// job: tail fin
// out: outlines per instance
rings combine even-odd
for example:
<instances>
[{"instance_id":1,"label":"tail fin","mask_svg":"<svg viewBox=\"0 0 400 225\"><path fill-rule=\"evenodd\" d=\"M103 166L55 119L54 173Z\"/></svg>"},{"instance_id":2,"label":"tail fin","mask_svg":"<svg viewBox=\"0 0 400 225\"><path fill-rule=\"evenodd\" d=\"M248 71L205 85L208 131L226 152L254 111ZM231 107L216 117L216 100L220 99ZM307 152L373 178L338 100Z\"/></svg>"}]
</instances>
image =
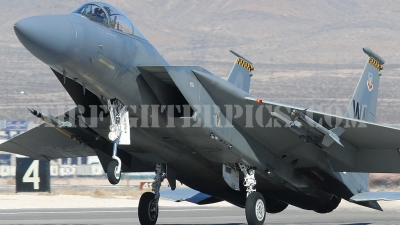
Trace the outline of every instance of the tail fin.
<instances>
[{"instance_id":1,"label":"tail fin","mask_svg":"<svg viewBox=\"0 0 400 225\"><path fill-rule=\"evenodd\" d=\"M377 54L367 47L363 47L363 51L370 57L365 66L364 69L349 105L345 116L351 118L372 122L375 122L379 84L379 80L381 75L382 66L385 62L385 60Z\"/></svg>"},{"instance_id":2,"label":"tail fin","mask_svg":"<svg viewBox=\"0 0 400 225\"><path fill-rule=\"evenodd\" d=\"M228 78L228 81L237 87L247 92L249 92L250 84L250 79L252 75L252 70L253 72L254 68L251 62L247 60L246 59L235 52L231 50L229 51L238 57L234 65L233 66Z\"/></svg>"},{"instance_id":3,"label":"tail fin","mask_svg":"<svg viewBox=\"0 0 400 225\"><path fill-rule=\"evenodd\" d=\"M386 62L384 59L367 47L364 47L363 50L369 57L354 93L351 100L346 113L346 117L372 122L375 122L376 111L377 107L377 101L379 85L379 81L383 67L382 65ZM368 191L369 179L369 173L351 173L354 178L354 180L351 179L345 182L346 186L353 187L356 179L361 186L364 191ZM356 203L361 205L382 211L382 209L376 200L368 200Z\"/></svg>"}]
</instances>

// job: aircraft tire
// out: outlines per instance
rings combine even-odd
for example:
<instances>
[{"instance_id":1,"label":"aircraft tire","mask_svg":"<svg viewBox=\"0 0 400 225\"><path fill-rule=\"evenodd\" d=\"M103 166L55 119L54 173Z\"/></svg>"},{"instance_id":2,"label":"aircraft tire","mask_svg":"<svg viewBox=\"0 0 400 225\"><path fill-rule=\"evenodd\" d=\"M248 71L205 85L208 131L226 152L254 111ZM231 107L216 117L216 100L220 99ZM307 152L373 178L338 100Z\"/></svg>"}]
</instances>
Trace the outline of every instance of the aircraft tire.
<instances>
[{"instance_id":1,"label":"aircraft tire","mask_svg":"<svg viewBox=\"0 0 400 225\"><path fill-rule=\"evenodd\" d=\"M141 225L155 225L157 221L158 217L158 206L156 212L150 210L154 207L155 201L154 196L155 198L155 194L151 192L147 192L143 193L139 201L138 210L138 217Z\"/></svg>"},{"instance_id":2,"label":"aircraft tire","mask_svg":"<svg viewBox=\"0 0 400 225\"><path fill-rule=\"evenodd\" d=\"M258 192L252 192L247 198L245 206L245 212L247 221L249 225L260 225L264 224L266 212L265 200L262 194Z\"/></svg>"},{"instance_id":3,"label":"aircraft tire","mask_svg":"<svg viewBox=\"0 0 400 225\"><path fill-rule=\"evenodd\" d=\"M118 162L116 160L112 160L108 165L107 170L107 176L110 183L114 185L119 183L121 175L122 174L117 175L116 172L118 166Z\"/></svg>"}]
</instances>

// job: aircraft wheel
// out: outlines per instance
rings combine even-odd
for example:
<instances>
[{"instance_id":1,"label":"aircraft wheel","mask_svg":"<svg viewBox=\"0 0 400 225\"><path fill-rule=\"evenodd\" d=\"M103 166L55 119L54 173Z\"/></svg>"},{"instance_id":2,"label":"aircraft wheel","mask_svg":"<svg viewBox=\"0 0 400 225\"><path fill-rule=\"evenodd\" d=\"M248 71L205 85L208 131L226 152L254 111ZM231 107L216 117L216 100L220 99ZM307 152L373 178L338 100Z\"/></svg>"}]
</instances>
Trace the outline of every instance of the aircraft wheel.
<instances>
[{"instance_id":1,"label":"aircraft wheel","mask_svg":"<svg viewBox=\"0 0 400 225\"><path fill-rule=\"evenodd\" d=\"M120 179L120 173L117 173L118 162L116 160L112 160L108 165L107 170L107 176L110 183L114 185L119 183Z\"/></svg>"},{"instance_id":2,"label":"aircraft wheel","mask_svg":"<svg viewBox=\"0 0 400 225\"><path fill-rule=\"evenodd\" d=\"M249 225L260 225L264 224L265 217L266 213L265 202L264 198L262 194L258 192L252 192L247 198L245 208L245 212L247 221Z\"/></svg>"},{"instance_id":3,"label":"aircraft wheel","mask_svg":"<svg viewBox=\"0 0 400 225\"><path fill-rule=\"evenodd\" d=\"M158 204L155 200L155 194L151 192L146 192L144 193L143 193L139 201L138 210L138 217L141 225L155 225L157 221L158 217Z\"/></svg>"}]
</instances>

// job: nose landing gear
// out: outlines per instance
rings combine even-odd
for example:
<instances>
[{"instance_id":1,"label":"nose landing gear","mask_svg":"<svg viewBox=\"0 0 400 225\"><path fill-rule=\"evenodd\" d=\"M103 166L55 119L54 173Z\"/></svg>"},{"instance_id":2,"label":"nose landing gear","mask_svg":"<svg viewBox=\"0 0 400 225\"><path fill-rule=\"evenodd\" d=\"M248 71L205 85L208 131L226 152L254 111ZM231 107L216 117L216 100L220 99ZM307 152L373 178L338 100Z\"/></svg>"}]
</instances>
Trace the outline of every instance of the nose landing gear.
<instances>
[{"instance_id":1,"label":"nose landing gear","mask_svg":"<svg viewBox=\"0 0 400 225\"><path fill-rule=\"evenodd\" d=\"M116 156L116 151L118 144L118 140L114 141L114 147L113 149L115 153L112 158L115 159L108 164L107 171L107 176L110 183L115 185L119 183L121 175L121 163L120 159Z\"/></svg>"},{"instance_id":2,"label":"nose landing gear","mask_svg":"<svg viewBox=\"0 0 400 225\"><path fill-rule=\"evenodd\" d=\"M112 102L108 99L108 108L110 115L110 131L108 136L111 141L113 141L113 150L112 161L108 164L107 169L107 176L110 183L115 185L119 183L121 174L121 161L117 154L119 144L124 145L130 145L130 133L129 118L129 114L126 108L120 101L116 100Z\"/></svg>"}]
</instances>

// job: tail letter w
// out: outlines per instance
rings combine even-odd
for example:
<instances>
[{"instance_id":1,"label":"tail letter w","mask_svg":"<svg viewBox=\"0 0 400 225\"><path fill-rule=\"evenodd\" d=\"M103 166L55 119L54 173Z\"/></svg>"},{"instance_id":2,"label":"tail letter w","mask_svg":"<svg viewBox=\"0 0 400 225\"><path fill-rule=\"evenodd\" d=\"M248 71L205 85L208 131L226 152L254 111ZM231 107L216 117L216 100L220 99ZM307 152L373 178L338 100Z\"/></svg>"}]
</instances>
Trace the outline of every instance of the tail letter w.
<instances>
[{"instance_id":1,"label":"tail letter w","mask_svg":"<svg viewBox=\"0 0 400 225\"><path fill-rule=\"evenodd\" d=\"M358 103L360 102L356 102L354 99L353 101L353 111L354 115L353 113L355 119L361 120L365 120L366 118L366 112L367 110L365 105L362 105Z\"/></svg>"}]
</instances>

